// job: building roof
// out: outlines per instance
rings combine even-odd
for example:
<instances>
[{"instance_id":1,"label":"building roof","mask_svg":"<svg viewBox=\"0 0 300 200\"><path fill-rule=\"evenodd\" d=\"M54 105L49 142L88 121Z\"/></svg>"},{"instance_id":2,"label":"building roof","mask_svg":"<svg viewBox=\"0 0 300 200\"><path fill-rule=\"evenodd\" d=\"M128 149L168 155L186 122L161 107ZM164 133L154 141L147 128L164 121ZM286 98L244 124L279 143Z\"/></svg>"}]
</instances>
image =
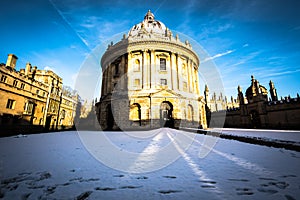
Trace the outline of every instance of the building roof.
<instances>
[{"instance_id":1,"label":"building roof","mask_svg":"<svg viewBox=\"0 0 300 200\"><path fill-rule=\"evenodd\" d=\"M145 33L149 33L158 36L166 36L167 31L168 33L168 28L161 22L157 20L155 20L154 14L149 10L146 14L143 21L133 26L130 30L128 34L128 36L132 37L139 36L139 35Z\"/></svg>"},{"instance_id":2,"label":"building roof","mask_svg":"<svg viewBox=\"0 0 300 200\"><path fill-rule=\"evenodd\" d=\"M259 84L258 80L255 79L254 76L251 76L251 84L246 91L246 96L248 100L253 99L251 98L259 96L261 95L265 97L267 97L268 92L266 88L263 86Z\"/></svg>"}]
</instances>

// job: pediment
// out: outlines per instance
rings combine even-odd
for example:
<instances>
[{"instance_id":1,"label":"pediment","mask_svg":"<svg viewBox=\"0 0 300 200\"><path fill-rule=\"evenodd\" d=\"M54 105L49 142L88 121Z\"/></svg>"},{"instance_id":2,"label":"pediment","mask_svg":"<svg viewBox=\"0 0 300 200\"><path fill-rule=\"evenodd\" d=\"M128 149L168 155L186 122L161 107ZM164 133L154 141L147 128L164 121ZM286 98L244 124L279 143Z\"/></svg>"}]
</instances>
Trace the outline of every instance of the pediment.
<instances>
[{"instance_id":1,"label":"pediment","mask_svg":"<svg viewBox=\"0 0 300 200\"><path fill-rule=\"evenodd\" d=\"M172 90L167 89L163 89L158 91L154 93L153 92L151 96L154 97L165 97L170 98L174 97L175 98L181 97L183 96L177 93Z\"/></svg>"}]
</instances>

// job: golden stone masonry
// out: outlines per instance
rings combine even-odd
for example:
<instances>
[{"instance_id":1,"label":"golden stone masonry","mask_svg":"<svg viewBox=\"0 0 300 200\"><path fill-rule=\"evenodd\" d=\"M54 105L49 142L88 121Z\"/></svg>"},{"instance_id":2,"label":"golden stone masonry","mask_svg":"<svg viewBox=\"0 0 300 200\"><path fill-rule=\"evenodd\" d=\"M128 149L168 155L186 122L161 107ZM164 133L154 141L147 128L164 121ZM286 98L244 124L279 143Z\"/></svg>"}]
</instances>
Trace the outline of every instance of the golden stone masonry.
<instances>
[{"instance_id":1,"label":"golden stone masonry","mask_svg":"<svg viewBox=\"0 0 300 200\"><path fill-rule=\"evenodd\" d=\"M175 38L169 29L161 22L155 19L152 13L148 10L142 22L133 26L127 35L124 35L122 40L115 44L110 44L101 59L101 65L103 74L102 83L102 88L100 102L96 104L96 113L102 129L114 130L119 129L132 129L166 127L172 127L176 128L183 127L201 127L206 128L205 102L199 91L199 83L198 70L200 62L199 58L188 41L181 42L177 34Z\"/></svg>"},{"instance_id":2,"label":"golden stone masonry","mask_svg":"<svg viewBox=\"0 0 300 200\"><path fill-rule=\"evenodd\" d=\"M63 87L62 78L50 70L39 70L36 66L32 67L30 63L27 63L25 69L21 69L17 72L15 68L18 57L13 54L9 54L6 64L0 64L0 120L1 132L8 135L10 132L19 133L35 132L47 130L55 130L73 127L75 119L79 100L77 95L72 94L72 92Z\"/></svg>"}]
</instances>

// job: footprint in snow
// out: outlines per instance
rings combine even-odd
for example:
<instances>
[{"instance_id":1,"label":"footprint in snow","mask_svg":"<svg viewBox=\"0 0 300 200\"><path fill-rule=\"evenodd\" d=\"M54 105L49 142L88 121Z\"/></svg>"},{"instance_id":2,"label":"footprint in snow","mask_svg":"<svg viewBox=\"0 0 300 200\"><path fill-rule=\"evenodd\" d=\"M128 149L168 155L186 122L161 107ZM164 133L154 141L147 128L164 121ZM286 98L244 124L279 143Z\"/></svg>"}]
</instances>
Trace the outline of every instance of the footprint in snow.
<instances>
[{"instance_id":1,"label":"footprint in snow","mask_svg":"<svg viewBox=\"0 0 300 200\"><path fill-rule=\"evenodd\" d=\"M238 195L253 195L254 193L251 189L247 188L236 188L237 194Z\"/></svg>"},{"instance_id":2,"label":"footprint in snow","mask_svg":"<svg viewBox=\"0 0 300 200\"><path fill-rule=\"evenodd\" d=\"M141 177L137 177L137 179L148 179L148 177L144 176L139 176Z\"/></svg>"},{"instance_id":3,"label":"footprint in snow","mask_svg":"<svg viewBox=\"0 0 300 200\"><path fill-rule=\"evenodd\" d=\"M162 194L169 194L174 193L183 192L180 190L159 190L158 192Z\"/></svg>"},{"instance_id":4,"label":"footprint in snow","mask_svg":"<svg viewBox=\"0 0 300 200\"><path fill-rule=\"evenodd\" d=\"M115 175L112 177L120 177L120 178L125 176L121 174L119 175Z\"/></svg>"},{"instance_id":5,"label":"footprint in snow","mask_svg":"<svg viewBox=\"0 0 300 200\"><path fill-rule=\"evenodd\" d=\"M274 194L278 192L277 190L269 189L259 188L261 189L256 189L260 192L271 194Z\"/></svg>"},{"instance_id":6,"label":"footprint in snow","mask_svg":"<svg viewBox=\"0 0 300 200\"><path fill-rule=\"evenodd\" d=\"M162 176L165 178L174 179L178 177L175 176Z\"/></svg>"},{"instance_id":7,"label":"footprint in snow","mask_svg":"<svg viewBox=\"0 0 300 200\"><path fill-rule=\"evenodd\" d=\"M116 188L104 187L96 187L95 190L108 191L116 190Z\"/></svg>"},{"instance_id":8,"label":"footprint in snow","mask_svg":"<svg viewBox=\"0 0 300 200\"><path fill-rule=\"evenodd\" d=\"M245 182L248 182L250 180L244 179L239 179L231 178L233 179L227 179L230 181Z\"/></svg>"},{"instance_id":9,"label":"footprint in snow","mask_svg":"<svg viewBox=\"0 0 300 200\"><path fill-rule=\"evenodd\" d=\"M118 187L121 189L134 189L143 187L141 186L132 186L128 185L130 186L124 186Z\"/></svg>"},{"instance_id":10,"label":"footprint in snow","mask_svg":"<svg viewBox=\"0 0 300 200\"><path fill-rule=\"evenodd\" d=\"M87 191L82 193L76 197L76 200L84 200L89 199L87 198L91 195L92 191Z\"/></svg>"}]
</instances>

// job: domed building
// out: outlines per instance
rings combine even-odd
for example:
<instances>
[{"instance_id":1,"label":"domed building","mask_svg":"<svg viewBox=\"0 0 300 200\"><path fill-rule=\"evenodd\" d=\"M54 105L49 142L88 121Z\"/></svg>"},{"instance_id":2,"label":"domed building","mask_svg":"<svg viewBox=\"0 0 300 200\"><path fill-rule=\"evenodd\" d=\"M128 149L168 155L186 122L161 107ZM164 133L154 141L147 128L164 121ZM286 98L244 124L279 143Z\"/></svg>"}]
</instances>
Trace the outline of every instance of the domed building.
<instances>
[{"instance_id":1,"label":"domed building","mask_svg":"<svg viewBox=\"0 0 300 200\"><path fill-rule=\"evenodd\" d=\"M102 74L102 85L100 102L96 103L96 113L101 126L104 130L149 128L168 127L176 128L183 127L206 127L205 104L204 98L200 96L198 70L200 61L198 56L188 41L182 42L177 35L174 37L171 31L161 22L155 19L154 14L148 11L145 16L142 22L133 26L127 34L124 34L122 40L115 44L111 43L104 54L101 59Z\"/></svg>"},{"instance_id":2,"label":"domed building","mask_svg":"<svg viewBox=\"0 0 300 200\"><path fill-rule=\"evenodd\" d=\"M263 86L259 84L259 81L255 79L253 75L251 77L251 85L246 91L246 97L249 103L251 103L259 101L268 101L268 93L267 89Z\"/></svg>"}]
</instances>

